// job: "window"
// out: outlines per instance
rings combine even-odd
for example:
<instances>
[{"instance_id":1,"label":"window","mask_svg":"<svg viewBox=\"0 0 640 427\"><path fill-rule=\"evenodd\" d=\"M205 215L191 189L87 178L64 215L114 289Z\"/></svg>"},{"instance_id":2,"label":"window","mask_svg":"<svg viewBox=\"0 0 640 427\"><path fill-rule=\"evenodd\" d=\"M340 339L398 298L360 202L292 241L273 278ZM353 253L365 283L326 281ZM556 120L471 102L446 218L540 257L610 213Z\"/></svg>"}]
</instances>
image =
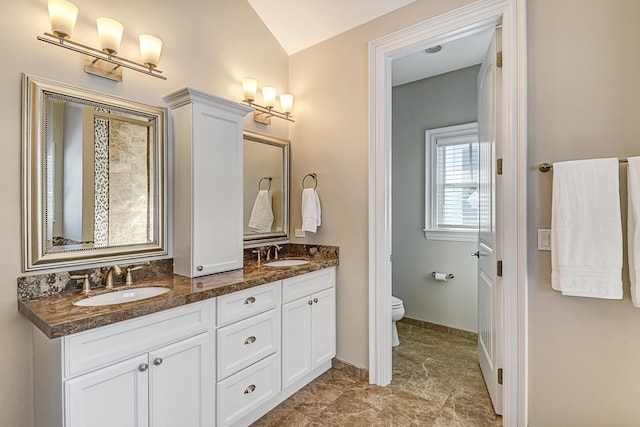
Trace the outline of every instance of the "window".
<instances>
[{"instance_id":1,"label":"window","mask_svg":"<svg viewBox=\"0 0 640 427\"><path fill-rule=\"evenodd\" d=\"M479 147L476 122L462 125L426 130L425 138L425 238L436 240L477 241L479 200L478 187L478 157Z\"/></svg>"}]
</instances>

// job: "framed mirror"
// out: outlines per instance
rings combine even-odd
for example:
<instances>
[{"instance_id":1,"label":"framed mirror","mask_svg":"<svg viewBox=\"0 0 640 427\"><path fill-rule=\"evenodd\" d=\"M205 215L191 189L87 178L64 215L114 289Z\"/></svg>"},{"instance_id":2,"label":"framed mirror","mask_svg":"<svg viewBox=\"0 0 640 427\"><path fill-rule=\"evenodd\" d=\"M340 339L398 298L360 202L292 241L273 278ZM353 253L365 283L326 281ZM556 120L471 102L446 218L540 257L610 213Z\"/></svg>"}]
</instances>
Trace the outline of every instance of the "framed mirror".
<instances>
[{"instance_id":1,"label":"framed mirror","mask_svg":"<svg viewBox=\"0 0 640 427\"><path fill-rule=\"evenodd\" d=\"M166 154L167 112L165 108L147 105L106 94L24 74L22 84L22 166L23 270L28 271L54 267L60 268L89 263L166 255Z\"/></svg>"},{"instance_id":2,"label":"framed mirror","mask_svg":"<svg viewBox=\"0 0 640 427\"><path fill-rule=\"evenodd\" d=\"M244 236L245 244L263 243L288 240L289 194L289 141L250 131L245 130L243 144L243 160Z\"/></svg>"}]
</instances>

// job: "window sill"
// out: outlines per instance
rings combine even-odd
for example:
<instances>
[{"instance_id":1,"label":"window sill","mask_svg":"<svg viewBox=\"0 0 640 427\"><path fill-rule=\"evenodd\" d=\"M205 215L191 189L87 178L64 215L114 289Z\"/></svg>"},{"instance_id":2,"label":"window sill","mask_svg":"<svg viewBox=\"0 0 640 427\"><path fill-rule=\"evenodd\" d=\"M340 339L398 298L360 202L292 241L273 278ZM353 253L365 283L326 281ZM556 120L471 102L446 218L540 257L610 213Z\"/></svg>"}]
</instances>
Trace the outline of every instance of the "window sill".
<instances>
[{"instance_id":1,"label":"window sill","mask_svg":"<svg viewBox=\"0 0 640 427\"><path fill-rule=\"evenodd\" d=\"M442 230L423 230L427 240L453 241L466 242L478 242L478 231L464 231Z\"/></svg>"}]
</instances>

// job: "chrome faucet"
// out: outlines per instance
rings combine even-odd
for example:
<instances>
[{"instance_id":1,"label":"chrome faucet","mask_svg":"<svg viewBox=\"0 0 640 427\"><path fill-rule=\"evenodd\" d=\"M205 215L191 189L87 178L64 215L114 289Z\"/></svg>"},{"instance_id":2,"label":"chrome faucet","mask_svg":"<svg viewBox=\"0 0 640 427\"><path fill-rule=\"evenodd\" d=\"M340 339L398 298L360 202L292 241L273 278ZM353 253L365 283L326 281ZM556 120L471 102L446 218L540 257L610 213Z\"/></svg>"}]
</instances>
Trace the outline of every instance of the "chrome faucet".
<instances>
[{"instance_id":1,"label":"chrome faucet","mask_svg":"<svg viewBox=\"0 0 640 427\"><path fill-rule=\"evenodd\" d=\"M85 275L73 275L69 277L72 279L83 279L83 288L82 292L86 295L90 293L91 287L88 274L83 274Z\"/></svg>"},{"instance_id":2,"label":"chrome faucet","mask_svg":"<svg viewBox=\"0 0 640 427\"><path fill-rule=\"evenodd\" d=\"M263 248L261 247L260 247L255 250L252 251L252 253L257 254L257 258L258 266L261 262L261 256Z\"/></svg>"},{"instance_id":3,"label":"chrome faucet","mask_svg":"<svg viewBox=\"0 0 640 427\"><path fill-rule=\"evenodd\" d=\"M274 259L278 260L278 253L281 248L279 245L275 244L273 245L268 247L267 251L266 260L270 260L270 255L272 247L274 250Z\"/></svg>"},{"instance_id":4,"label":"chrome faucet","mask_svg":"<svg viewBox=\"0 0 640 427\"><path fill-rule=\"evenodd\" d=\"M122 272L121 268L117 265L113 265L108 271L106 278L105 290L106 289L112 289L114 286L113 278L113 274L121 274Z\"/></svg>"},{"instance_id":5,"label":"chrome faucet","mask_svg":"<svg viewBox=\"0 0 640 427\"><path fill-rule=\"evenodd\" d=\"M137 266L135 267L127 267L126 270L126 276L125 285L133 285L133 281L131 273L131 271L134 271L139 270L143 268L143 266Z\"/></svg>"}]
</instances>

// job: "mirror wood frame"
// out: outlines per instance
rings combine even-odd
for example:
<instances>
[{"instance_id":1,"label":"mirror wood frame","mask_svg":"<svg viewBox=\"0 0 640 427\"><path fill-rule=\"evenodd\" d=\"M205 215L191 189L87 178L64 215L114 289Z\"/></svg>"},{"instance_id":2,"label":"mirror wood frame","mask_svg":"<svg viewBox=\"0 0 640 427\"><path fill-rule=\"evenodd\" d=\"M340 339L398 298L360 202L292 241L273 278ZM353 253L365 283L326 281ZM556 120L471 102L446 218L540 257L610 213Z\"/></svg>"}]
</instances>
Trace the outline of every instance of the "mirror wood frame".
<instances>
[{"instance_id":1,"label":"mirror wood frame","mask_svg":"<svg viewBox=\"0 0 640 427\"><path fill-rule=\"evenodd\" d=\"M76 86L26 74L22 75L22 150L21 154L22 168L21 175L22 207L22 267L24 272L53 268L60 269L95 263L112 262L142 258L161 257L168 255L167 242L167 156L167 109L142 103ZM79 248L65 251L47 252L45 247L46 231L45 199L46 195L45 156L45 135L46 101L48 96L58 96L83 104L101 107L130 114L137 114L151 121L149 136L153 154L148 162L153 162L152 169L155 173L149 179L153 193L153 240L147 243L91 248Z\"/></svg>"},{"instance_id":2,"label":"mirror wood frame","mask_svg":"<svg viewBox=\"0 0 640 427\"><path fill-rule=\"evenodd\" d=\"M279 232L244 234L243 236L245 247L275 242L284 242L289 240L289 192L290 188L289 177L289 151L290 141L285 139L279 138L244 129L243 134L243 144L245 140L274 146L282 149L282 178L283 182L282 197L283 204L282 209L283 224L282 225L283 231Z\"/></svg>"}]
</instances>

